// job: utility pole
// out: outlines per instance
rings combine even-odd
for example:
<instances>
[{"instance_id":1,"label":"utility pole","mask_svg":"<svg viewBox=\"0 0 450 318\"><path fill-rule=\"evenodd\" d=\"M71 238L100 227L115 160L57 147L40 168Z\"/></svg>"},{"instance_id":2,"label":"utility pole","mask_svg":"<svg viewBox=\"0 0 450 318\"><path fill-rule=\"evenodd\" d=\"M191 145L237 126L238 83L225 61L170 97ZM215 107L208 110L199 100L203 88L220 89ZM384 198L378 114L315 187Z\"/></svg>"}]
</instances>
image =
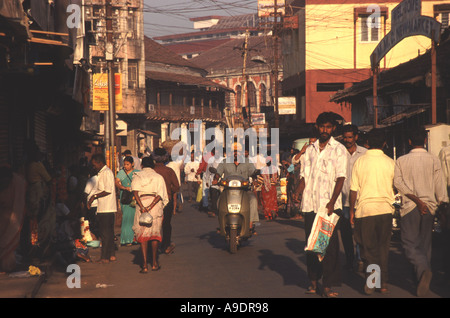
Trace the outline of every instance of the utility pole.
<instances>
[{"instance_id":1,"label":"utility pole","mask_svg":"<svg viewBox=\"0 0 450 318\"><path fill-rule=\"evenodd\" d=\"M115 92L114 69L114 64L113 60L114 58L113 15L111 0L106 0L106 36L105 57L107 61L108 75L108 90L109 110L105 114L105 123L108 122L109 128L109 144L106 145L109 156L110 169L115 173L116 163L115 141L116 133L116 129ZM106 130L105 135L106 137Z\"/></svg>"},{"instance_id":2,"label":"utility pole","mask_svg":"<svg viewBox=\"0 0 450 318\"><path fill-rule=\"evenodd\" d=\"M244 106L244 100L247 100L246 106L248 111L247 114L249 126L251 126L251 115L249 102L248 95L248 76L246 72L247 59L248 53L248 44L249 32L250 31L246 30L244 43L242 56L243 54L243 69L242 73L241 90L241 107L243 110ZM244 98L244 92L246 92L245 96L248 98ZM246 87L246 90L244 90L244 87Z\"/></svg>"},{"instance_id":3,"label":"utility pole","mask_svg":"<svg viewBox=\"0 0 450 318\"><path fill-rule=\"evenodd\" d=\"M279 128L280 126L279 119L279 115L278 92L278 7L277 0L274 0L274 13L273 36L274 58L274 90L275 88L274 97L274 112L275 124L275 128Z\"/></svg>"}]
</instances>

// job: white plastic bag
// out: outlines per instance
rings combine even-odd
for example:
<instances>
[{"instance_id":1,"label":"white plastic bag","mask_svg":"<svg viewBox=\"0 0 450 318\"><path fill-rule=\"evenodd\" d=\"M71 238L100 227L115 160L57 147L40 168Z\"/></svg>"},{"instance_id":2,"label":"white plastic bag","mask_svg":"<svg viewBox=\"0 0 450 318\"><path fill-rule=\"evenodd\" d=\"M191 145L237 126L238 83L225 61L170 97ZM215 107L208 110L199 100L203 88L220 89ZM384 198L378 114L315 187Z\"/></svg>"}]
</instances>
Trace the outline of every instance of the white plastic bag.
<instances>
[{"instance_id":1,"label":"white plastic bag","mask_svg":"<svg viewBox=\"0 0 450 318\"><path fill-rule=\"evenodd\" d=\"M319 208L314 220L310 235L309 235L305 251L313 252L317 254L320 262L322 261L325 255L329 242L339 218L339 217L336 213L332 213L329 217L326 208Z\"/></svg>"}]
</instances>

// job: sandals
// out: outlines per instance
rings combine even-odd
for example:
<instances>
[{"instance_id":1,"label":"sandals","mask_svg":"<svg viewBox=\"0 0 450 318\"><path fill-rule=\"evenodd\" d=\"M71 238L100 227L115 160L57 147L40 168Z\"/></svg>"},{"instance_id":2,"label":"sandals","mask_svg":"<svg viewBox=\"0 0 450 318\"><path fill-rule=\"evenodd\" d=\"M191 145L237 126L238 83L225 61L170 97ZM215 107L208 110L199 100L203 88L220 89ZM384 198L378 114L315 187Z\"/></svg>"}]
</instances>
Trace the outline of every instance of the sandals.
<instances>
[{"instance_id":1,"label":"sandals","mask_svg":"<svg viewBox=\"0 0 450 318\"><path fill-rule=\"evenodd\" d=\"M305 292L305 294L316 294L317 292L316 288L312 286L309 286Z\"/></svg>"},{"instance_id":2,"label":"sandals","mask_svg":"<svg viewBox=\"0 0 450 318\"><path fill-rule=\"evenodd\" d=\"M142 267L142 269L138 272L142 274L147 274L148 272L148 267Z\"/></svg>"},{"instance_id":3,"label":"sandals","mask_svg":"<svg viewBox=\"0 0 450 318\"><path fill-rule=\"evenodd\" d=\"M172 254L175 247L175 244L171 243L169 247L166 248L165 253L166 254Z\"/></svg>"},{"instance_id":4,"label":"sandals","mask_svg":"<svg viewBox=\"0 0 450 318\"><path fill-rule=\"evenodd\" d=\"M336 298L340 295L338 293L333 291L329 288L324 288L323 297L328 298Z\"/></svg>"},{"instance_id":5,"label":"sandals","mask_svg":"<svg viewBox=\"0 0 450 318\"><path fill-rule=\"evenodd\" d=\"M159 264L156 266L152 266L152 270L151 268L152 271L157 271L161 268Z\"/></svg>"}]
</instances>

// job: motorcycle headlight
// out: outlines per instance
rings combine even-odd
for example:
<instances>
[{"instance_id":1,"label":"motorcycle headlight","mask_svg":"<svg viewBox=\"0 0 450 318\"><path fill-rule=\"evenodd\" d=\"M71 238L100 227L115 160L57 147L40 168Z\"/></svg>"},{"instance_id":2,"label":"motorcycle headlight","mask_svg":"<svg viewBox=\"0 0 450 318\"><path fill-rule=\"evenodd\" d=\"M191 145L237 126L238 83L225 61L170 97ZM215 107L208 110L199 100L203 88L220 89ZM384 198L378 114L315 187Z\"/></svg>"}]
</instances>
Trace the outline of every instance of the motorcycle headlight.
<instances>
[{"instance_id":1,"label":"motorcycle headlight","mask_svg":"<svg viewBox=\"0 0 450 318\"><path fill-rule=\"evenodd\" d=\"M239 187L241 186L241 182L237 180L232 180L230 181L229 182L229 187Z\"/></svg>"}]
</instances>

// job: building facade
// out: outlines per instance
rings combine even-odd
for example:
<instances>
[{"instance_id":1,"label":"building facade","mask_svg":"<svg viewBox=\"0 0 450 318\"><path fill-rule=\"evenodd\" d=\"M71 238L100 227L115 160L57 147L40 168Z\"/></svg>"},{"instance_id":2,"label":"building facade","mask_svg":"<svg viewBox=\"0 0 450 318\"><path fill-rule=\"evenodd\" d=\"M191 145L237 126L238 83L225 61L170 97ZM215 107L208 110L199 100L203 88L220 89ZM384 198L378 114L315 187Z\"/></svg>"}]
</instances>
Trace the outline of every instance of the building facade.
<instances>
[{"instance_id":1,"label":"building facade","mask_svg":"<svg viewBox=\"0 0 450 318\"><path fill-rule=\"evenodd\" d=\"M344 103L338 104L330 102L330 96L339 90L350 87L354 83L367 79L371 76L370 56L379 42L391 29L392 9L398 5L401 1L363 0L344 1L340 0L295 0L290 2L292 9L292 18L297 19L298 27L283 31L283 54L284 68L283 95L296 96L298 117L301 122L308 123L314 122L318 114L324 111L335 111L348 122L352 122L352 110L350 105ZM431 45L431 41L427 37L420 36L411 38L406 38L387 54L380 63L381 70L394 67L413 58L429 49ZM443 5L449 1L440 1L422 0L421 14L448 22L448 10L436 11L436 5Z\"/></svg>"}]
</instances>

